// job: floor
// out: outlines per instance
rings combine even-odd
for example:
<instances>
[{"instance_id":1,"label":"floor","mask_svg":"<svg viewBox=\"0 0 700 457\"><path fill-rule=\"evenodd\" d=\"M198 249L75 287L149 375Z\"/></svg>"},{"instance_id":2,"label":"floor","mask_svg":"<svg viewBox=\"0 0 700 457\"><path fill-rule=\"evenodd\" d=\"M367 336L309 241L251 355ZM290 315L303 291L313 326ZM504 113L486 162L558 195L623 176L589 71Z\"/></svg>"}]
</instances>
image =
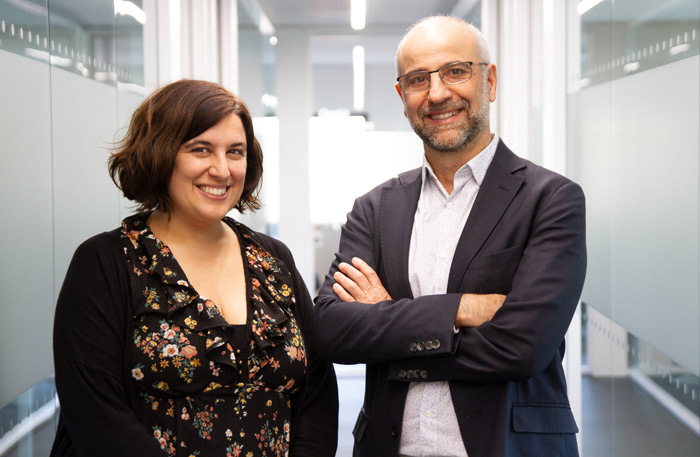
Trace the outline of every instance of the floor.
<instances>
[{"instance_id":1,"label":"floor","mask_svg":"<svg viewBox=\"0 0 700 457\"><path fill-rule=\"evenodd\" d=\"M582 457L700 457L700 438L679 422L632 381L626 378L592 378L585 375L582 381L583 414L582 434L578 437L582 444Z\"/></svg>"},{"instance_id":2,"label":"floor","mask_svg":"<svg viewBox=\"0 0 700 457\"><path fill-rule=\"evenodd\" d=\"M582 444L582 457L700 457L700 438L678 422L634 383L627 379L598 379L585 376L582 385L584 402L582 432L579 438ZM362 401L363 381L361 376L352 375L339 378L340 400L340 430L337 457L352 457L352 439L351 432ZM33 438L21 443L2 457L47 457L53 437L54 422L50 421L35 431Z\"/></svg>"}]
</instances>

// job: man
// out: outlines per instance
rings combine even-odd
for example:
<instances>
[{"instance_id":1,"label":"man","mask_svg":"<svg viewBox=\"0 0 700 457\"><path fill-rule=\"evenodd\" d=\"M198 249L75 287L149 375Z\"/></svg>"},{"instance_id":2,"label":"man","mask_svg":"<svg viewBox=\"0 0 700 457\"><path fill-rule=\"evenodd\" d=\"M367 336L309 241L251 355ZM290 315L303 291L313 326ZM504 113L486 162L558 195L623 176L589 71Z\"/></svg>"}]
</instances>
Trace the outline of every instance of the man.
<instances>
[{"instance_id":1,"label":"man","mask_svg":"<svg viewBox=\"0 0 700 457\"><path fill-rule=\"evenodd\" d=\"M586 263L584 197L578 184L516 156L489 129L489 105L496 97L497 74L482 34L472 26L453 17L430 17L410 28L397 52L398 90L403 102L405 116L424 143L424 167L400 175L357 199L342 230L339 251L315 302L315 328L321 353L337 363L366 363L365 401L355 428L355 455L377 457L398 456L540 457L577 456L576 425L569 406L561 361L564 354L564 336L576 307L584 280Z\"/></svg>"}]
</instances>

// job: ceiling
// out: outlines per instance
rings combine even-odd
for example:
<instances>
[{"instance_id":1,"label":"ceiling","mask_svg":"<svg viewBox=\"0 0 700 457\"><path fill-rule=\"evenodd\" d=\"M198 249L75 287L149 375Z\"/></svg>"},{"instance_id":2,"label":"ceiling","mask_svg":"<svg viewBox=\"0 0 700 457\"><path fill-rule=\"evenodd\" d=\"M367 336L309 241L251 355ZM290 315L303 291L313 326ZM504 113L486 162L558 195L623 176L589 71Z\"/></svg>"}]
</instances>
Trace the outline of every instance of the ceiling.
<instances>
[{"instance_id":1,"label":"ceiling","mask_svg":"<svg viewBox=\"0 0 700 457\"><path fill-rule=\"evenodd\" d=\"M352 48L356 45L363 45L365 49L365 61L369 64L377 63L394 64L396 48L407 27L423 17L439 14L448 14L466 18L480 4L481 0L367 0L366 27L362 31L353 30L350 26L350 0L238 0L239 10L239 27L259 27L260 18L264 15L275 30L268 34L274 34L284 28L303 28L310 33L310 53L312 63L318 65L350 65L352 61Z\"/></svg>"},{"instance_id":2,"label":"ceiling","mask_svg":"<svg viewBox=\"0 0 700 457\"><path fill-rule=\"evenodd\" d=\"M239 9L243 9L248 12L256 10L264 12L274 27L289 27L328 28L337 27L350 30L350 0L239 0ZM436 14L451 14L464 16L480 2L480 0L402 0L398 1L382 0L367 0L366 23L366 29L370 30L381 27L399 27L404 28L423 17ZM245 25L246 18L239 16L239 20ZM250 14L244 14L250 22Z\"/></svg>"}]
</instances>

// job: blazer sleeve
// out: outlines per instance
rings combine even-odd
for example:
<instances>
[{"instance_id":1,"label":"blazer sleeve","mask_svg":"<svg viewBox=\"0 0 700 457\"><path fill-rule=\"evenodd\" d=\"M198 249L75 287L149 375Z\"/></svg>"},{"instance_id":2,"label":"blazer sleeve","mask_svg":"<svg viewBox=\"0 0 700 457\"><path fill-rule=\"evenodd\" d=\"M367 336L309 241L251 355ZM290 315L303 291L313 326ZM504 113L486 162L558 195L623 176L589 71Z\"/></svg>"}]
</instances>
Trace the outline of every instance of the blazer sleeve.
<instances>
[{"instance_id":1,"label":"blazer sleeve","mask_svg":"<svg viewBox=\"0 0 700 457\"><path fill-rule=\"evenodd\" d=\"M457 293L410 298L410 288L405 291L392 290L379 266L380 260L380 241L376 232L379 222L379 204L381 187L357 199L342 228L339 249L316 299L314 311L317 339L321 356L342 364L367 363L379 363L411 357L433 357L450 354L455 350L456 338L454 323L461 295ZM359 257L366 261L379 275L388 292L394 299L372 304L340 301L332 289L334 275L340 262L350 263L352 257ZM426 344L429 340L431 349L426 350Z\"/></svg>"},{"instance_id":2,"label":"blazer sleeve","mask_svg":"<svg viewBox=\"0 0 700 457\"><path fill-rule=\"evenodd\" d=\"M294 314L303 334L308 364L306 381L303 388L292 397L292 410L293 418L291 426L290 455L297 457L332 457L336 454L338 435L338 413L339 405L336 375L332 363L318 356L312 317L313 303L307 288L297 269L291 253L285 244L264 235L264 240L270 245L270 249L289 269L292 275L295 297Z\"/></svg>"},{"instance_id":3,"label":"blazer sleeve","mask_svg":"<svg viewBox=\"0 0 700 457\"><path fill-rule=\"evenodd\" d=\"M149 456L160 457L165 455L156 441L138 420L128 403L124 377L124 347L128 329L130 290L125 261L117 234L113 233L95 236L78 247L69 266L56 306L53 337L56 386L60 404L61 436L57 436L58 455L66 451L68 455L87 456L107 455L115 457Z\"/></svg>"},{"instance_id":4,"label":"blazer sleeve","mask_svg":"<svg viewBox=\"0 0 700 457\"><path fill-rule=\"evenodd\" d=\"M409 370L419 370L429 375L416 381L461 380L465 381L498 382L506 380L525 380L542 371L557 357L557 350L563 357L563 340L578 303L584 282L586 266L585 221L585 201L583 192L577 184L567 181L551 193L535 215L531 233L513 279L512 286L502 307L490 321L476 328L461 328L456 351L452 355L427 359L410 359L392 361L389 378L396 380L407 380L400 374Z\"/></svg>"}]
</instances>

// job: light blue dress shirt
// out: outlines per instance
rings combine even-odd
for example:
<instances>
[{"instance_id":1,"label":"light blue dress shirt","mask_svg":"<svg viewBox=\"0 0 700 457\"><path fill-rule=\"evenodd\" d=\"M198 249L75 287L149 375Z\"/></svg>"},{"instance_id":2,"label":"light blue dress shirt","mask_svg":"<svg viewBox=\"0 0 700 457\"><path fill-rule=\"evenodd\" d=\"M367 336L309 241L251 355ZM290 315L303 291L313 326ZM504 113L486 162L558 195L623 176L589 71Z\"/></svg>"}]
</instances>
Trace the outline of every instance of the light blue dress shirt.
<instances>
[{"instance_id":1,"label":"light blue dress shirt","mask_svg":"<svg viewBox=\"0 0 700 457\"><path fill-rule=\"evenodd\" d=\"M449 271L457 244L473 205L482 182L495 153L499 138L495 134L489 145L455 173L453 191L449 195L435 175L429 163L424 158L421 190L411 235L409 255L409 281L414 297L446 293ZM439 382L418 382L410 384L404 412L399 454L416 457L463 457L467 455L458 424L447 381Z\"/></svg>"}]
</instances>

